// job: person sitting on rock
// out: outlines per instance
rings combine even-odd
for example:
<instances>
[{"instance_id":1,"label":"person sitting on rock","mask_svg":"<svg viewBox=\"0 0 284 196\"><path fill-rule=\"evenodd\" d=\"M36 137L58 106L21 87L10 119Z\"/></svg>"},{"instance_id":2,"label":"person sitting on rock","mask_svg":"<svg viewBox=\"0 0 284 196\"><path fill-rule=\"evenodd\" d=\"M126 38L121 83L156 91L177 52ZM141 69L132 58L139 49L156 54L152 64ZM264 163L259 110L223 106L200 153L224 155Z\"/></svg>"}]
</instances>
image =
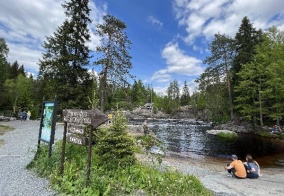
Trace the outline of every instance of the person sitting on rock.
<instances>
[{"instance_id":1,"label":"person sitting on rock","mask_svg":"<svg viewBox=\"0 0 284 196\"><path fill-rule=\"evenodd\" d=\"M280 127L276 125L274 125L272 129L271 133L281 133L282 131Z\"/></svg>"},{"instance_id":2,"label":"person sitting on rock","mask_svg":"<svg viewBox=\"0 0 284 196\"><path fill-rule=\"evenodd\" d=\"M228 172L230 176L240 179L243 179L247 177L246 169L245 169L244 165L240 159L239 161L237 155L234 155L234 153L231 157L232 161L231 163L227 165L228 166L224 168L228 171Z\"/></svg>"},{"instance_id":3,"label":"person sitting on rock","mask_svg":"<svg viewBox=\"0 0 284 196\"><path fill-rule=\"evenodd\" d=\"M254 179L258 178L259 176L260 169L259 164L255 161L253 159L251 155L249 154L246 155L246 161L248 162L244 162L244 165L246 169L247 174L247 178Z\"/></svg>"}]
</instances>

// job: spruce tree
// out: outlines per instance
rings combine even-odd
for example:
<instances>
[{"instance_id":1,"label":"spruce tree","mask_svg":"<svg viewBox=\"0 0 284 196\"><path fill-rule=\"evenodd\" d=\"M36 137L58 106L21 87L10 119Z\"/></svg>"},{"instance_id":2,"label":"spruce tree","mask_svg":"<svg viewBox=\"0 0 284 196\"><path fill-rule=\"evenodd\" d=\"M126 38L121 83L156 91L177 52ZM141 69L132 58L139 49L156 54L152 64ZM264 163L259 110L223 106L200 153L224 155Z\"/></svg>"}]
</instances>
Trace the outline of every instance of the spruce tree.
<instances>
[{"instance_id":1,"label":"spruce tree","mask_svg":"<svg viewBox=\"0 0 284 196\"><path fill-rule=\"evenodd\" d=\"M66 2L62 5L65 9L66 19L53 35L48 37L43 46L45 50L42 60L40 62L40 68L39 77L44 80L44 97L51 100L56 94L60 103L60 109L65 108L88 108L89 104L89 97L92 93L91 90L92 82L87 71L86 66L89 66L89 53L90 51L86 43L90 41L90 35L88 25L91 21L89 17L91 9L88 6L89 0L71 0L70 2Z\"/></svg>"},{"instance_id":2,"label":"spruce tree","mask_svg":"<svg viewBox=\"0 0 284 196\"><path fill-rule=\"evenodd\" d=\"M250 22L251 21L247 18L249 17L244 17L237 33L236 34L235 39L236 51L236 55L233 64L233 69L232 67L233 73L233 82L235 85L239 83L238 82L239 78L237 74L241 69L244 64L252 62L256 53L256 46L262 43L262 34L263 34L261 30L256 30Z\"/></svg>"},{"instance_id":3,"label":"spruce tree","mask_svg":"<svg viewBox=\"0 0 284 196\"><path fill-rule=\"evenodd\" d=\"M189 89L186 81L184 81L183 90L182 89L181 99L180 101L182 106L188 105L190 101L190 98Z\"/></svg>"}]
</instances>

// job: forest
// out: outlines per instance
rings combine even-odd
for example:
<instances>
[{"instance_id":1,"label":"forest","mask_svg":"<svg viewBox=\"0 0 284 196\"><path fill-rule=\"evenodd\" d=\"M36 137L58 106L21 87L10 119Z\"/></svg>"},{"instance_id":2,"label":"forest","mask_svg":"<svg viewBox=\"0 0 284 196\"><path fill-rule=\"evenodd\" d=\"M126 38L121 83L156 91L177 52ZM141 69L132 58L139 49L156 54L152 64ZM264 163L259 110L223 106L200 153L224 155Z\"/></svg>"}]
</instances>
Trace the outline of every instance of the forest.
<instances>
[{"instance_id":1,"label":"forest","mask_svg":"<svg viewBox=\"0 0 284 196\"><path fill-rule=\"evenodd\" d=\"M0 114L16 116L19 111L30 110L32 114L31 119L39 118L43 100L53 100L55 95L59 101L59 114L65 109L89 109L98 108L103 111L118 110L132 110L147 103L153 103L155 113L158 110L174 115L181 106L190 105L193 110L206 111L207 118L215 122L239 121L243 120L251 122L256 126L260 126L283 123L284 109L284 85L282 81L284 73L283 65L284 47L284 32L274 26L267 30L258 29L254 28L248 17L244 17L239 28L234 37L223 34L216 33L208 47L209 55L202 61L207 67L204 71L196 80L198 87L194 92L190 92L186 81L181 85L175 80L170 83L167 89L166 95L158 95L150 85L146 85L130 73L133 65L129 53L132 44L125 32L127 24L110 14L104 15L102 24L96 24L96 32L91 32L88 26L92 21L90 17L90 9L85 1L73 2L63 5L66 10L66 19L56 30L52 36L47 37L43 44L44 51L42 57L39 61L39 70L38 75L33 75L26 72L24 66L16 62L8 62L9 49L4 38L0 38ZM101 45L96 46L97 59L91 62L92 57L91 52L87 44L90 40L90 33L94 33L101 38ZM99 73L89 68L94 65L98 67Z\"/></svg>"}]
</instances>

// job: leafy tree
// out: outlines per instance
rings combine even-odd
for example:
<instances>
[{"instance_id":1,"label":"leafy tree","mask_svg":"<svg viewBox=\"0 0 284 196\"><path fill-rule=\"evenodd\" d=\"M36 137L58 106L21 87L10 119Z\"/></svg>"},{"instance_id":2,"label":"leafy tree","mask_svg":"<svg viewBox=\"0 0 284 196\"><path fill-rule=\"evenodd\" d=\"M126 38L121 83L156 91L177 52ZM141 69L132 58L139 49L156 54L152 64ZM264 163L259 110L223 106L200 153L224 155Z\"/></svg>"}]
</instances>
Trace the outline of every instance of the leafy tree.
<instances>
[{"instance_id":1,"label":"leafy tree","mask_svg":"<svg viewBox=\"0 0 284 196\"><path fill-rule=\"evenodd\" d=\"M98 53L101 55L98 60L93 63L96 65L101 66L101 72L99 73L100 87L99 86L100 94L100 108L103 112L105 105L105 99L106 93L108 89L108 83L112 83L116 85L124 85L127 81L127 76L131 76L129 70L132 68L131 57L128 53L128 49L130 49L130 45L131 43L124 31L126 28L126 24L113 16L108 14L103 17L104 23L97 25L96 34L101 37L101 45L97 46L96 51Z\"/></svg>"},{"instance_id":2,"label":"leafy tree","mask_svg":"<svg viewBox=\"0 0 284 196\"><path fill-rule=\"evenodd\" d=\"M141 105L140 106L145 104L146 100L146 91L145 87L142 82L141 80L136 81L135 79L133 86L132 84L132 100L135 105L137 106Z\"/></svg>"},{"instance_id":3,"label":"leafy tree","mask_svg":"<svg viewBox=\"0 0 284 196\"><path fill-rule=\"evenodd\" d=\"M197 81L200 92L195 94L193 98L194 99L192 104L195 108L195 110L202 110L206 109L209 111L208 114L210 119L218 122L222 122L228 120L228 114L229 116L228 110L229 106L227 88L226 83L222 81L221 80L220 74L218 70L214 69L207 68L195 82Z\"/></svg>"},{"instance_id":4,"label":"leafy tree","mask_svg":"<svg viewBox=\"0 0 284 196\"><path fill-rule=\"evenodd\" d=\"M186 81L184 81L183 89L182 92L180 101L182 106L188 105L190 100L190 95L188 86Z\"/></svg>"},{"instance_id":5,"label":"leafy tree","mask_svg":"<svg viewBox=\"0 0 284 196\"><path fill-rule=\"evenodd\" d=\"M168 88L167 89L167 94L170 99L175 100L179 100L180 94L179 90L180 91L178 84L178 83L175 79L172 83L171 81L170 84Z\"/></svg>"},{"instance_id":6,"label":"leafy tree","mask_svg":"<svg viewBox=\"0 0 284 196\"><path fill-rule=\"evenodd\" d=\"M34 99L33 94L34 96L33 89L33 80L24 76L21 74L19 75L18 75L16 79L10 79L6 80L5 85L5 86L7 90L7 97L8 97L7 101L8 109L12 109L15 114L19 109L31 110L33 107Z\"/></svg>"},{"instance_id":7,"label":"leafy tree","mask_svg":"<svg viewBox=\"0 0 284 196\"><path fill-rule=\"evenodd\" d=\"M228 96L228 100L230 111L230 117L232 121L234 116L233 111L233 101L232 97L231 80L230 69L231 69L234 58L235 50L235 43L233 39L225 35L217 34L215 34L215 36L212 42L209 46L209 50L211 51L211 56L206 57L205 61L203 62L209 65L208 71L218 72L219 74L218 75L220 79L224 78L224 82L225 82L227 86Z\"/></svg>"},{"instance_id":8,"label":"leafy tree","mask_svg":"<svg viewBox=\"0 0 284 196\"><path fill-rule=\"evenodd\" d=\"M89 0L70 0L72 1L66 2L62 5L65 10L66 18L63 23L52 36L48 37L43 46L45 50L43 58L40 62L40 69L39 76L44 79L44 96L48 99L52 99L56 94L60 103L60 109L65 108L89 108L89 97L91 92L92 82L85 67L89 65L89 54L90 50L86 44L90 39L90 35L88 25L91 21L89 17L90 11L88 4Z\"/></svg>"},{"instance_id":9,"label":"leafy tree","mask_svg":"<svg viewBox=\"0 0 284 196\"><path fill-rule=\"evenodd\" d=\"M261 46L258 51L259 52L259 56L263 57L260 62L265 65L270 64L267 66L267 70L266 75L267 79L265 82L266 87L265 94L267 98L268 105L267 108L269 117L276 121L277 124L280 125L280 120L282 120L284 116L284 91L283 76L284 72L283 68L284 58L283 60L284 50L284 32L279 30L275 27L271 27L265 34L264 38L264 42Z\"/></svg>"},{"instance_id":10,"label":"leafy tree","mask_svg":"<svg viewBox=\"0 0 284 196\"><path fill-rule=\"evenodd\" d=\"M239 85L235 87L235 91L240 95L236 98L236 103L237 103L236 107L242 115L242 116L247 118L249 120L253 120L253 121L256 126L256 117L259 113L260 125L263 126L263 117L264 109L262 105L263 101L263 94L262 96L263 88L263 81L265 77L265 68L263 64L254 62L255 63L248 63L243 65L241 70L238 74L240 78Z\"/></svg>"},{"instance_id":11,"label":"leafy tree","mask_svg":"<svg viewBox=\"0 0 284 196\"><path fill-rule=\"evenodd\" d=\"M8 79L9 63L8 65L7 59L6 59L9 52L9 49L6 43L5 39L1 38L0 39L0 93L0 109L2 109L6 104L6 90L4 87L5 80Z\"/></svg>"},{"instance_id":12,"label":"leafy tree","mask_svg":"<svg viewBox=\"0 0 284 196\"><path fill-rule=\"evenodd\" d=\"M256 54L253 61L250 63L244 64L242 70L238 74L240 78L239 86L236 86L236 90L239 94L239 96L235 98L238 103L237 107L239 108L241 113L246 117L253 120L256 125L256 119L259 119L259 123L262 127L264 124L263 120L264 116L269 116L279 124L284 115L283 104L284 98L283 94L284 90L284 86L282 80L284 72L282 67L283 63L284 47L284 33L273 27L264 35L262 44L256 48Z\"/></svg>"},{"instance_id":13,"label":"leafy tree","mask_svg":"<svg viewBox=\"0 0 284 196\"><path fill-rule=\"evenodd\" d=\"M165 104L167 113L172 113L172 114L176 112L176 110L180 105L180 90L178 84L178 83L175 79L172 83L171 81L170 84L168 88L167 89L167 97L165 97Z\"/></svg>"}]
</instances>

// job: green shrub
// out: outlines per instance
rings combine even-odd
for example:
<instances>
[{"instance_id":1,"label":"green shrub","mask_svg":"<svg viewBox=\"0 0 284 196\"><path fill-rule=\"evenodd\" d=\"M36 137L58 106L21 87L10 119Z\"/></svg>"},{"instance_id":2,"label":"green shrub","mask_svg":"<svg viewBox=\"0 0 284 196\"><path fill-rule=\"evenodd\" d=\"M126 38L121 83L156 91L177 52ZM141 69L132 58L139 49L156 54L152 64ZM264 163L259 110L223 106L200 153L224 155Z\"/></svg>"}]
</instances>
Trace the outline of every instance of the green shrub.
<instances>
[{"instance_id":1,"label":"green shrub","mask_svg":"<svg viewBox=\"0 0 284 196\"><path fill-rule=\"evenodd\" d=\"M133 195L177 196L200 195L214 195L205 189L198 179L193 176L184 174L168 168L162 170L158 165L151 166L144 165L136 161L134 154L135 145L133 140L125 131L125 119L120 114L116 114L113 124L109 129L97 129L95 135L95 140L96 144L92 151L90 182L88 187L86 181L88 150L87 146L81 146L69 143L66 143L65 154L64 173L60 175L61 155L62 142L58 142L53 146L52 155L48 159L48 145L42 144L40 148L37 152L33 160L28 164L27 168L32 169L41 176L49 178L52 187L62 195L88 195L92 196ZM149 144L153 144L150 139Z\"/></svg>"},{"instance_id":2,"label":"green shrub","mask_svg":"<svg viewBox=\"0 0 284 196\"><path fill-rule=\"evenodd\" d=\"M135 144L133 138L125 131L127 127L127 120L121 112L116 112L112 121L112 125L107 129L99 130L96 136L96 143L95 152L98 156L98 160L100 164L106 167L122 167L129 166L135 163L135 155L134 157L135 149Z\"/></svg>"},{"instance_id":3,"label":"green shrub","mask_svg":"<svg viewBox=\"0 0 284 196\"><path fill-rule=\"evenodd\" d=\"M218 135L216 136L222 137L220 138L231 140L232 139L236 139L238 136L238 134L234 132L220 132L216 134Z\"/></svg>"}]
</instances>

